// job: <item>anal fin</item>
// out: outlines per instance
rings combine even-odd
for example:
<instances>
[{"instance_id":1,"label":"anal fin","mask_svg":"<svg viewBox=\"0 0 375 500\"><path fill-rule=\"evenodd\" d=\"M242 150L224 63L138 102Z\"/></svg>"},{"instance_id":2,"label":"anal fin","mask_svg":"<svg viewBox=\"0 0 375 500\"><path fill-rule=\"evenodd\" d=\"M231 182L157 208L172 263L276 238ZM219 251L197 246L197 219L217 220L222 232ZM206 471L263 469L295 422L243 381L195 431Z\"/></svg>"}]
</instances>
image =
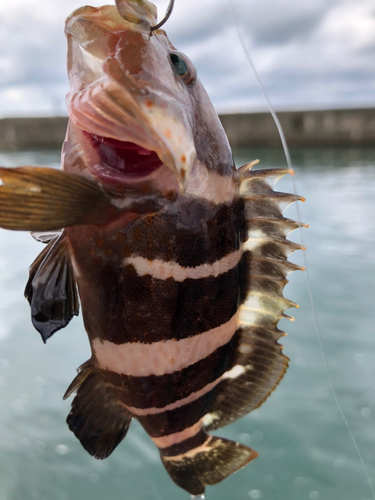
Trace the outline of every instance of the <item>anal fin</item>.
<instances>
[{"instance_id":1,"label":"anal fin","mask_svg":"<svg viewBox=\"0 0 375 500\"><path fill-rule=\"evenodd\" d=\"M34 326L41 335L44 342L58 330L65 327L69 323L73 316L79 314L79 299L73 270L65 234L61 233L53 238L30 266L29 279L25 288L25 297L30 302L32 321Z\"/></svg>"},{"instance_id":2,"label":"anal fin","mask_svg":"<svg viewBox=\"0 0 375 500\"><path fill-rule=\"evenodd\" d=\"M199 495L204 493L206 485L213 485L218 483L247 464L252 460L258 456L257 452L244 445L222 438L210 436L208 440L204 445L185 454L177 457L166 457L161 455L162 462L173 481L180 487L186 490L192 495Z\"/></svg>"},{"instance_id":3,"label":"anal fin","mask_svg":"<svg viewBox=\"0 0 375 500\"><path fill-rule=\"evenodd\" d=\"M78 439L89 454L98 459L106 459L127 434L132 418L131 414L118 400L113 390L105 381L100 372L94 369L89 361L83 365L81 371L68 389L65 398L69 396L72 391L78 389L77 394L72 403L72 407L67 419L68 426Z\"/></svg>"}]
</instances>

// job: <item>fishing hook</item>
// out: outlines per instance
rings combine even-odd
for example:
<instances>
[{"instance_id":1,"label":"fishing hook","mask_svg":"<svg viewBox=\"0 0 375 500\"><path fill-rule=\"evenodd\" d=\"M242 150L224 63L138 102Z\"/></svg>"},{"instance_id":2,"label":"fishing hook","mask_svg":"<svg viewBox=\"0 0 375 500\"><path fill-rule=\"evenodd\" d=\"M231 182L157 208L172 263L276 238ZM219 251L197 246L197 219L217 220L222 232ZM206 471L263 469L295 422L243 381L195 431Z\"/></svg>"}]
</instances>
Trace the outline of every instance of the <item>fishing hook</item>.
<instances>
[{"instance_id":1,"label":"fishing hook","mask_svg":"<svg viewBox=\"0 0 375 500\"><path fill-rule=\"evenodd\" d=\"M155 26L151 26L151 31L154 31L160 28L169 18L173 10L174 4L174 0L170 0L170 2L167 10L165 16L162 21L161 21L157 24Z\"/></svg>"}]
</instances>

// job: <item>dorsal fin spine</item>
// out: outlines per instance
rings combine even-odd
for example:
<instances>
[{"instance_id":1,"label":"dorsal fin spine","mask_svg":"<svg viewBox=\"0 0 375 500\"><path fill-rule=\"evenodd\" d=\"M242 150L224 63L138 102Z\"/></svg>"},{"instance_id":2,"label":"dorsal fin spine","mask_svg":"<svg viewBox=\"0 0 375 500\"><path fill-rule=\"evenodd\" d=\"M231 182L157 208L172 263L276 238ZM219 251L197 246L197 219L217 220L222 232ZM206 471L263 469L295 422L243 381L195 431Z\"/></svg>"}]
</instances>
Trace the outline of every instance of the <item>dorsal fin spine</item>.
<instances>
[{"instance_id":1,"label":"dorsal fin spine","mask_svg":"<svg viewBox=\"0 0 375 500\"><path fill-rule=\"evenodd\" d=\"M245 165L239 169L240 186L239 191L245 203L245 214L248 232L248 238L244 244L244 249L248 252L249 264L249 289L245 300L240 309L240 326L248 327L266 324L270 326L270 319L274 317L270 331L278 330L276 338L283 334L277 327L278 320L283 317L295 319L284 314L285 310L291 307L299 307L296 303L285 298L283 294L283 289L287 281L286 276L294 270L303 270L302 267L288 261L288 256L296 250L304 250L303 246L290 241L286 238L287 234L297 228L305 225L283 217L283 213L287 206L295 201L304 201L303 197L292 194L281 193L273 191L273 185L284 175L292 172L288 169L266 169L252 170L251 168L255 163ZM274 280L281 282L281 286L276 287L269 284Z\"/></svg>"},{"instance_id":2,"label":"dorsal fin spine","mask_svg":"<svg viewBox=\"0 0 375 500\"><path fill-rule=\"evenodd\" d=\"M245 299L239 310L238 341L237 354L234 363L239 369L236 375L231 369L217 387L215 396L203 421L203 426L207 432L217 429L234 421L260 406L270 395L283 377L287 369L289 360L282 352L283 346L277 341L287 334L278 328L278 323L281 318L295 319L284 314L285 309L299 306L284 297L283 290L287 282L286 275L302 267L288 261L288 256L294 251L303 247L285 239L290 232L304 225L284 217L285 201L292 202L303 198L296 196L273 192L273 180L277 180L283 175L291 172L287 169L251 170L252 166L257 163L252 162L239 169L239 193L244 202L244 207L248 238L243 245L246 258L247 275L245 280L247 287L244 294Z\"/></svg>"}]
</instances>

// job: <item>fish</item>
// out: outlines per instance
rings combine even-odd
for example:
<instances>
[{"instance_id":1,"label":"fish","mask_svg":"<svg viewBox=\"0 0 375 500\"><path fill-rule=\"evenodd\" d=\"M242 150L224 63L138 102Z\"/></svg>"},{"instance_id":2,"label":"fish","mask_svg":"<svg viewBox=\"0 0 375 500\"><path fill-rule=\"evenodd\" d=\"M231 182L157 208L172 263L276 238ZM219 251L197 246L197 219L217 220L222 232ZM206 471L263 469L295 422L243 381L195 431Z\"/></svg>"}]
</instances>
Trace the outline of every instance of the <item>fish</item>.
<instances>
[{"instance_id":1,"label":"fish","mask_svg":"<svg viewBox=\"0 0 375 500\"><path fill-rule=\"evenodd\" d=\"M302 268L288 261L289 254L303 247L286 239L288 233L304 225L282 216L287 206L303 197L274 191L274 185L289 169L253 169L257 160L236 169L228 139L192 62L172 45L163 29L157 28L157 8L147 0L116 0L116 5L79 8L68 17L65 28L68 44L68 71L70 90L67 99L69 122L62 152L62 170L28 166L0 169L0 228L30 232L46 246L32 264L24 295L30 303L32 322L45 342L79 313L80 306L93 355L82 365L63 398L75 395L66 423L91 456L105 460L126 436L133 418L138 420L160 452L161 461L174 483L193 495L203 494L206 486L216 484L257 458L257 452L242 444L210 434L214 431L238 419L260 406L279 384L289 364L278 341L284 334L277 326L286 309L298 306L283 295L288 273Z\"/></svg>"}]
</instances>

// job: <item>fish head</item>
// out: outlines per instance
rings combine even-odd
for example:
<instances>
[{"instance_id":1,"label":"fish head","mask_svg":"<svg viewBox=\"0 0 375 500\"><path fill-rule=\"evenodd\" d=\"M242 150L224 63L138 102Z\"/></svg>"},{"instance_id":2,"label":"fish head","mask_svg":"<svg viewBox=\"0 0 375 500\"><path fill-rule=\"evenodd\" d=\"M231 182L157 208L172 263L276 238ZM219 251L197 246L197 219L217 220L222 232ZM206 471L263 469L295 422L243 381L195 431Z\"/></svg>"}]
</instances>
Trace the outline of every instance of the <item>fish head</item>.
<instances>
[{"instance_id":1,"label":"fish head","mask_svg":"<svg viewBox=\"0 0 375 500\"><path fill-rule=\"evenodd\" d=\"M117 0L117 6L105 6L98 8L86 6L75 11L67 18L65 31L68 41L68 70L70 89L67 99L70 122L63 152L64 169L73 171L78 169L95 177L100 182L117 186L144 185L148 182L177 193L184 192L197 162L212 162L219 170L222 165L231 162L231 153L225 134L209 99L197 76L196 69L188 57L176 50L163 30L150 30L157 22L156 6L146 0Z\"/></svg>"}]
</instances>

